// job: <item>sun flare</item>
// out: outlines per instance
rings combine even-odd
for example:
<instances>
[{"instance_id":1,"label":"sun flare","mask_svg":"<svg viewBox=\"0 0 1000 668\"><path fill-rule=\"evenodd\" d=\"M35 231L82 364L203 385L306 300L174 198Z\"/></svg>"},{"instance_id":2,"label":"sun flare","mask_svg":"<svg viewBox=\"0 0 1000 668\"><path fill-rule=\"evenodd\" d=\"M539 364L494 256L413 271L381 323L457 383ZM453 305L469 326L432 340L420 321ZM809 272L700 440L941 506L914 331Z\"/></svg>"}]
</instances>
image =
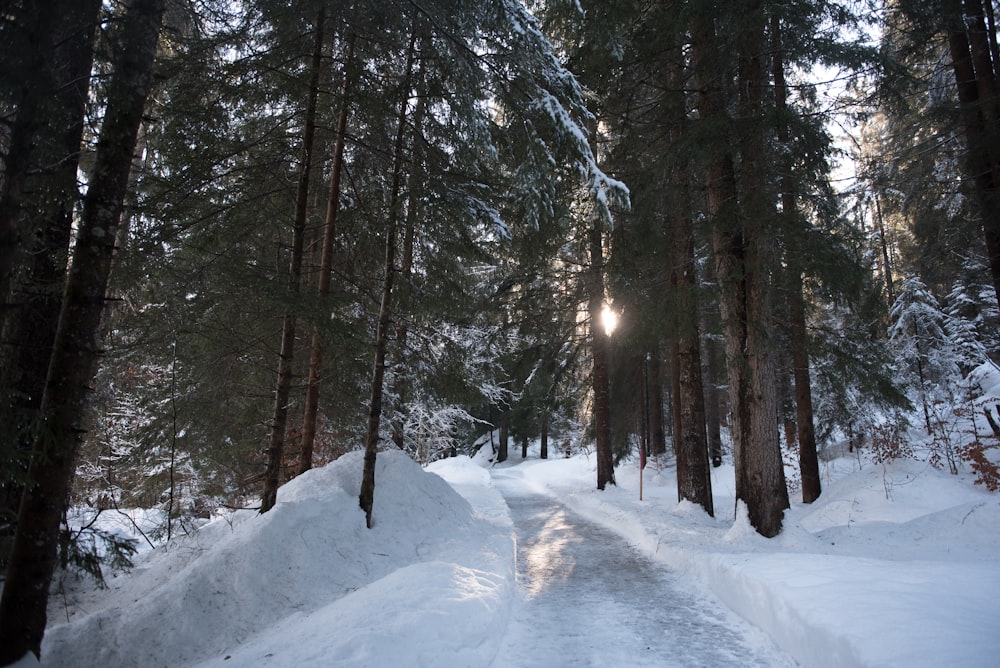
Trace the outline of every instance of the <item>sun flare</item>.
<instances>
[{"instance_id":1,"label":"sun flare","mask_svg":"<svg viewBox=\"0 0 1000 668\"><path fill-rule=\"evenodd\" d=\"M606 335L610 336L615 330L618 324L618 315L609 305L605 304L601 314L601 319Z\"/></svg>"}]
</instances>

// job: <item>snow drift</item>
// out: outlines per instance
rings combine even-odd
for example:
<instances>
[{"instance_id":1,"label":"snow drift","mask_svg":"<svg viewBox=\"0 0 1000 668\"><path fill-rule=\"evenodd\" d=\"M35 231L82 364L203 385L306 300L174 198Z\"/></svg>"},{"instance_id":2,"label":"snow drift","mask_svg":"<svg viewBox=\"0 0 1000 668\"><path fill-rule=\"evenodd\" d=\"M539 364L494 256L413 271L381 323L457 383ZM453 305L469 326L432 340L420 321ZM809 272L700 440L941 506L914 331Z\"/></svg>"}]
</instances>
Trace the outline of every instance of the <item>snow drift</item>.
<instances>
[{"instance_id":1,"label":"snow drift","mask_svg":"<svg viewBox=\"0 0 1000 668\"><path fill-rule=\"evenodd\" d=\"M278 504L263 516L249 510L214 520L197 533L143 558L131 574L111 580L111 591L95 598L80 618L48 629L42 653L43 666L114 666L249 665L345 665L426 665L445 656L459 666L470 651L479 657L495 654L496 628L505 626L513 582L513 545L510 533L474 512L467 501L440 477L427 474L402 452L392 451L379 454L373 528L368 530L356 497L362 468L362 452L350 453L324 468L308 472L279 489Z\"/></svg>"}]
</instances>

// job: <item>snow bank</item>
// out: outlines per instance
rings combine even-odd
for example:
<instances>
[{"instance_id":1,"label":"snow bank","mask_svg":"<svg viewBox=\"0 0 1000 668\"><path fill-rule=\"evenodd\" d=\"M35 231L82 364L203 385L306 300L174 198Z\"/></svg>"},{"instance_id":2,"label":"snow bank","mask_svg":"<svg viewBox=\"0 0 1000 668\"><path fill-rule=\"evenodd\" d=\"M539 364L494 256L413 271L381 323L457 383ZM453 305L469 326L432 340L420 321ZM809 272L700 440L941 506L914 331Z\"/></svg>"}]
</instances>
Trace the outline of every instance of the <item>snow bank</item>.
<instances>
[{"instance_id":1,"label":"snow bank","mask_svg":"<svg viewBox=\"0 0 1000 668\"><path fill-rule=\"evenodd\" d=\"M111 590L93 595L70 623L50 627L43 646L42 666L90 666L219 665L292 666L311 665L425 665L433 657L450 657L460 665L472 650L479 656L493 656L499 638L490 630L505 625L513 589L513 541L510 529L487 519L495 502L487 489L477 495L470 491L475 474L466 474L467 497L488 504L477 511L441 477L427 474L402 452L392 451L379 454L372 530L367 529L356 497L362 470L362 453L351 453L325 467L308 472L279 489L278 504L263 516L249 511L214 520L192 536L172 542L168 548L143 555L132 574L111 580Z\"/></svg>"},{"instance_id":2,"label":"snow bank","mask_svg":"<svg viewBox=\"0 0 1000 668\"><path fill-rule=\"evenodd\" d=\"M70 618L49 628L43 648L43 666L264 666L274 668L309 666L486 666L492 663L511 617L514 597L514 540L509 511L491 480L500 475L553 495L579 513L614 530L655 559L692 578L771 638L804 666L996 666L1000 650L1000 496L973 485L970 476L953 476L912 460L879 466L845 458L824 464L824 494L811 506L792 501L782 534L768 541L757 534L734 502L732 466L712 470L716 518L687 502L677 503L675 472L649 465L644 473L644 500L638 500L638 470L630 464L616 470L617 485L598 493L593 456L539 461L536 451L494 467L483 457L437 461L425 471L400 452L381 453L378 460L373 529L367 530L356 496L363 464L359 452L295 479L279 491L278 506L263 516L248 511L213 521L192 535L140 556L135 571L110 581L111 590L78 594L75 609L52 608L50 619Z\"/></svg>"}]
</instances>

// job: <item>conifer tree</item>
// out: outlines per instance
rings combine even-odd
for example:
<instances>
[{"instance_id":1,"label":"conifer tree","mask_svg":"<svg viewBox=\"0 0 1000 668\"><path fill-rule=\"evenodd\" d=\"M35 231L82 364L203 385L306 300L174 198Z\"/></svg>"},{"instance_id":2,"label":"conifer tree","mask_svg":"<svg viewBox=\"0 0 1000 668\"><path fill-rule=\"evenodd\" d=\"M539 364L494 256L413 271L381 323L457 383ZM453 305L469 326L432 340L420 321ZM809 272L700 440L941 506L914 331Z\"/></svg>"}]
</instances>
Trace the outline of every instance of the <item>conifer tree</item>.
<instances>
[{"instance_id":1,"label":"conifer tree","mask_svg":"<svg viewBox=\"0 0 1000 668\"><path fill-rule=\"evenodd\" d=\"M330 295L333 269L334 251L340 207L342 175L344 171L346 136L355 66L354 55L357 35L352 31L347 37L344 65L343 87L337 124L336 138L331 158L330 179L323 229L319 275L317 282L318 297L322 300ZM319 408L320 379L323 371L323 348L322 335L318 328L314 328L311 336L309 369L306 390L299 468L300 474L312 467L313 454Z\"/></svg>"},{"instance_id":2,"label":"conifer tree","mask_svg":"<svg viewBox=\"0 0 1000 668\"><path fill-rule=\"evenodd\" d=\"M924 283L917 277L910 277L902 284L899 295L890 312L891 324L889 332L889 342L898 362L902 386L910 388L918 397L928 435L933 434L932 405L948 397L949 390L961 377L959 364L963 357L949 329L947 316L943 313L937 300Z\"/></svg>"},{"instance_id":3,"label":"conifer tree","mask_svg":"<svg viewBox=\"0 0 1000 668\"><path fill-rule=\"evenodd\" d=\"M29 651L38 656L45 627L49 585L55 568L59 526L72 477L89 385L96 371L101 317L134 147L152 77L153 63L165 8L165 0L133 0L127 8L120 37L122 41L108 89L108 102L100 132L94 168L83 209L41 406L39 423L0 608L0 664L14 663Z\"/></svg>"},{"instance_id":4,"label":"conifer tree","mask_svg":"<svg viewBox=\"0 0 1000 668\"><path fill-rule=\"evenodd\" d=\"M93 58L93 45L99 2L73 2L63 10L53 9L53 14L63 13L56 25L52 46L37 49L50 62L52 83L36 83L34 94L51 85L55 91L43 110L20 109L14 113L34 113L49 120L36 131L31 166L32 175L25 179L26 192L17 207L19 258L9 284L13 289L6 302L0 297L0 465L0 525L5 525L0 534L13 533L31 444L30 428L41 400L59 316L75 204L77 200L77 174ZM0 565L6 562L5 548L0 548ZM10 171L4 172L7 179L19 178ZM18 143L12 140L10 150Z\"/></svg>"},{"instance_id":5,"label":"conifer tree","mask_svg":"<svg viewBox=\"0 0 1000 668\"><path fill-rule=\"evenodd\" d=\"M322 7L318 12L313 26L314 42L309 69L310 73L302 139L302 155L296 192L292 243L288 283L290 292L294 295L299 292L301 281L305 231L314 145L316 108L322 58L325 11ZM275 399L260 512L266 512L275 505L283 458L296 331L296 316L292 313L286 313L283 318Z\"/></svg>"}]
</instances>

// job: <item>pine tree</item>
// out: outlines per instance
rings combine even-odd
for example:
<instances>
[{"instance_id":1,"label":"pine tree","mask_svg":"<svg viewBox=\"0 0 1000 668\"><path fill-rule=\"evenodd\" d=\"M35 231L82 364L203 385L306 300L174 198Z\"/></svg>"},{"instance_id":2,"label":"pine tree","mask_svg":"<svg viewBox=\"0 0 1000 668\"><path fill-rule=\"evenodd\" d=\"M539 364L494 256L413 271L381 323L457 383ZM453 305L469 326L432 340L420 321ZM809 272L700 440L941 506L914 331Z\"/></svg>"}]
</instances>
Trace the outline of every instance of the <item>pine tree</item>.
<instances>
[{"instance_id":1,"label":"pine tree","mask_svg":"<svg viewBox=\"0 0 1000 668\"><path fill-rule=\"evenodd\" d=\"M417 26L414 20L400 89L406 92L399 105L395 144L393 148L392 179L389 197L387 228L385 234L384 274L375 337L375 357L372 377L362 482L359 497L360 506L365 512L367 526L371 529L375 486L375 467L379 442L387 352L394 280L396 271L397 238L401 212L404 147L410 91L413 83Z\"/></svg>"},{"instance_id":2,"label":"pine tree","mask_svg":"<svg viewBox=\"0 0 1000 668\"><path fill-rule=\"evenodd\" d=\"M118 225L121 215L136 138L151 81L154 56L165 9L164 0L133 0L126 14L121 35L122 42L108 91L109 97L69 274L40 412L44 426L36 437L0 609L0 663L11 664L30 651L38 657L45 628L48 591L55 566L59 525L71 481L80 432L83 428L87 391L96 371L100 325Z\"/></svg>"},{"instance_id":3,"label":"pine tree","mask_svg":"<svg viewBox=\"0 0 1000 668\"><path fill-rule=\"evenodd\" d=\"M903 284L890 313L889 343L897 359L901 385L909 388L916 394L921 406L928 435L933 434L932 407L937 402L948 398L949 389L961 378L959 363L963 357L948 327L948 318L941 310L937 300L924 283L917 277L909 277Z\"/></svg>"},{"instance_id":4,"label":"pine tree","mask_svg":"<svg viewBox=\"0 0 1000 668\"><path fill-rule=\"evenodd\" d=\"M742 137L746 202L740 202L732 159L724 146L715 147L706 172L709 215L712 219L712 237L726 339L726 354L733 418L733 434L737 498L746 502L753 525L764 536L773 536L781 531L782 512L789 506L776 430L775 417L774 372L768 348L767 333L770 327L768 268L770 251L765 223L769 214L762 198L766 192L757 181L766 172L747 157L763 158L761 127L757 125L749 124ZM703 13L694 16L692 27L692 57L699 88L698 107L702 121L725 129L728 115L722 93L725 81L713 66L711 49L717 37L711 18ZM740 45L740 106L743 117L760 119L762 99L761 62L763 31L760 7L750 7Z\"/></svg>"},{"instance_id":5,"label":"pine tree","mask_svg":"<svg viewBox=\"0 0 1000 668\"><path fill-rule=\"evenodd\" d=\"M289 291L295 296L300 290L305 239L305 231L314 145L316 108L322 58L325 10L321 8L318 12L313 26L314 42L310 64L307 100L302 137L302 154L298 182L296 190L292 245L288 281ZM286 313L283 318L275 399L260 513L268 511L276 502L283 458L296 331L296 316L292 313Z\"/></svg>"},{"instance_id":6,"label":"pine tree","mask_svg":"<svg viewBox=\"0 0 1000 668\"><path fill-rule=\"evenodd\" d=\"M995 291L1000 287L1000 221L996 197L1000 151L1000 103L998 99L995 26L989 27L992 5L978 0L941 0L934 3L899 2L888 16L890 45L899 55L904 67L918 81L930 74L935 85L928 90L932 108L947 109L948 113L937 117L938 123L928 123L916 137L928 143L952 144L959 136L964 144L960 163L972 207L982 227L963 226L968 233L980 233L985 244ZM888 87L901 88L897 79L888 79ZM916 162L927 164L931 162L922 156ZM943 120L943 133L936 126ZM924 211L915 207L915 213L920 216ZM947 71L938 66L947 62ZM959 112L956 119L952 110Z\"/></svg>"},{"instance_id":7,"label":"pine tree","mask_svg":"<svg viewBox=\"0 0 1000 668\"><path fill-rule=\"evenodd\" d=\"M77 171L85 121L85 105L89 88L95 28L100 6L97 2L77 2L68 7L57 25L51 53L52 84L56 91L46 105L48 122L36 132L31 170L18 210L21 257L11 282L13 290L0 309L0 405L0 524L6 525L1 534L13 533L31 444L30 424L36 419L58 322L74 209L77 199ZM6 549L0 547L0 562L6 563ZM18 178L8 171L6 178Z\"/></svg>"},{"instance_id":8,"label":"pine tree","mask_svg":"<svg viewBox=\"0 0 1000 668\"><path fill-rule=\"evenodd\" d=\"M329 298L333 268L334 250L340 206L342 177L344 170L347 125L354 77L354 54L357 35L352 31L347 37L344 68L343 87L337 124L337 134L332 154L329 187L323 228L321 258L317 289L320 300ZM309 368L304 406L303 426L299 468L300 474L312 467L314 446L319 408L320 379L323 371L323 345L321 332L315 327L311 335Z\"/></svg>"}]
</instances>

